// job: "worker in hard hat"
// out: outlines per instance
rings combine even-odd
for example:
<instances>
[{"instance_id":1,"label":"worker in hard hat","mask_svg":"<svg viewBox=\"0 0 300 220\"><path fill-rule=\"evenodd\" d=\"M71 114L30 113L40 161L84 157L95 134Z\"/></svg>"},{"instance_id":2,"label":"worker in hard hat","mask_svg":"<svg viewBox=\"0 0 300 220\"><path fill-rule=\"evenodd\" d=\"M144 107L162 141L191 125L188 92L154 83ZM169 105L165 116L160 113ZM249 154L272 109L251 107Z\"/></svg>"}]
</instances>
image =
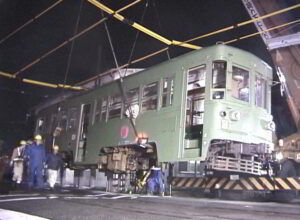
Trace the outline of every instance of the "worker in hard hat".
<instances>
[{"instance_id":1,"label":"worker in hard hat","mask_svg":"<svg viewBox=\"0 0 300 220\"><path fill-rule=\"evenodd\" d=\"M158 167L152 166L151 168L151 172L150 176L148 180L148 194L153 194L158 192L160 195L164 195L164 185L162 180L162 176L161 169Z\"/></svg>"},{"instance_id":2,"label":"worker in hard hat","mask_svg":"<svg viewBox=\"0 0 300 220\"><path fill-rule=\"evenodd\" d=\"M11 161L11 166L13 166L13 174L12 181L13 181L15 186L19 186L21 184L22 180L24 166L23 162L24 158L24 151L26 143L26 141L22 140L21 142L20 140L20 145L14 149L12 154Z\"/></svg>"},{"instance_id":3,"label":"worker in hard hat","mask_svg":"<svg viewBox=\"0 0 300 220\"><path fill-rule=\"evenodd\" d=\"M29 187L33 187L34 186L38 188L43 188L44 184L43 179L43 170L46 157L45 152L45 147L43 143L42 136L40 135L36 135L34 139L35 139L35 141L28 150L29 159L30 173ZM33 184L37 183L36 184L36 185Z\"/></svg>"},{"instance_id":4,"label":"worker in hard hat","mask_svg":"<svg viewBox=\"0 0 300 220\"><path fill-rule=\"evenodd\" d=\"M54 145L51 153L48 154L46 160L46 165L48 169L48 183L51 189L54 189L55 184L57 180L58 172L58 170L62 168L64 164L64 163L61 156L58 154L59 150L59 146L58 145Z\"/></svg>"},{"instance_id":5,"label":"worker in hard hat","mask_svg":"<svg viewBox=\"0 0 300 220\"><path fill-rule=\"evenodd\" d=\"M31 174L30 176L31 171L30 160L29 154L29 150L32 146L34 142L32 141L34 140L30 139L26 141L26 143L24 151L24 164L23 181L24 183L29 184L30 182Z\"/></svg>"}]
</instances>

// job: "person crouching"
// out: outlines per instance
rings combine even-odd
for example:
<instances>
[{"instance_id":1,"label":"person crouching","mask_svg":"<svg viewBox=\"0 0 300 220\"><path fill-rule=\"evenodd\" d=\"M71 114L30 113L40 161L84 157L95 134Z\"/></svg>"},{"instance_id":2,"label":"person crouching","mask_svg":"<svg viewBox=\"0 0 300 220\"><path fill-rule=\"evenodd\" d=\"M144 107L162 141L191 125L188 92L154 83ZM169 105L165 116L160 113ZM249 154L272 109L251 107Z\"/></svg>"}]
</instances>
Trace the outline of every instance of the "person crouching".
<instances>
[{"instance_id":1,"label":"person crouching","mask_svg":"<svg viewBox=\"0 0 300 220\"><path fill-rule=\"evenodd\" d=\"M51 189L54 189L55 184L57 180L58 172L59 169L63 167L64 163L62 159L58 154L59 148L59 146L55 145L54 147L53 145L52 153L47 154L46 163L48 170L48 183Z\"/></svg>"}]
</instances>

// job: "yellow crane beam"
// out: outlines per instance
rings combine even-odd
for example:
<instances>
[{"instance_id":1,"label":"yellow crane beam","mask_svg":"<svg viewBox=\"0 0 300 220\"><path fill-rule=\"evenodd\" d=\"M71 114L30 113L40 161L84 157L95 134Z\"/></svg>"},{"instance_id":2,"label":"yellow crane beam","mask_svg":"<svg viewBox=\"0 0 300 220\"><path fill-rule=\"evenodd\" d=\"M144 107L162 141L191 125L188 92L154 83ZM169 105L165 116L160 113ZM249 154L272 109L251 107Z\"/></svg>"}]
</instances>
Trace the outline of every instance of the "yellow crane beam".
<instances>
[{"instance_id":1,"label":"yellow crane beam","mask_svg":"<svg viewBox=\"0 0 300 220\"><path fill-rule=\"evenodd\" d=\"M118 20L142 32L168 45L174 45L183 47L191 49L200 49L203 47L195 45L194 45L184 42L182 42L174 40L170 40L164 37L145 27L135 22L128 19L121 15L116 11L114 11L103 4L95 0L86 0L89 2L100 9L111 15L117 19Z\"/></svg>"},{"instance_id":2,"label":"yellow crane beam","mask_svg":"<svg viewBox=\"0 0 300 220\"><path fill-rule=\"evenodd\" d=\"M36 20L47 12L52 9L63 1L64 0L59 0L41 12L37 15L35 16L31 19L16 29L2 39L0 40L0 44L1 44L8 39L17 33L30 24Z\"/></svg>"},{"instance_id":3,"label":"yellow crane beam","mask_svg":"<svg viewBox=\"0 0 300 220\"><path fill-rule=\"evenodd\" d=\"M44 82L30 79L22 78L18 78L14 75L9 73L7 73L0 71L0 76L1 76L12 79L17 79L21 81L22 82L35 85L51 88L60 88L76 90L84 90L86 89L80 86L75 86L60 84L56 84Z\"/></svg>"}]
</instances>

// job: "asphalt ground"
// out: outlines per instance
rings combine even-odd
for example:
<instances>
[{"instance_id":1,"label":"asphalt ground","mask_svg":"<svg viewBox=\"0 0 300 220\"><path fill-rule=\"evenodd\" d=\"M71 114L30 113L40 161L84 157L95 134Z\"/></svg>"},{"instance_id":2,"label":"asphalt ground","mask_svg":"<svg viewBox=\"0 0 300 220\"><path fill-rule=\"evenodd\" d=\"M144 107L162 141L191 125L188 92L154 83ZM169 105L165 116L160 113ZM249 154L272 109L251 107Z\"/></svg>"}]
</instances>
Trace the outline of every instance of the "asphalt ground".
<instances>
[{"instance_id":1,"label":"asphalt ground","mask_svg":"<svg viewBox=\"0 0 300 220\"><path fill-rule=\"evenodd\" d=\"M299 219L300 213L300 200L296 200L289 204L285 204L270 202L251 202L213 199L205 198L192 198L172 196L172 197L167 196L165 197L129 194L109 193L102 190L61 188L53 191L47 190L16 190L9 193L0 195L0 219L33 219L39 217L46 219L56 219L60 220L71 219L77 220L86 219L103 219L107 220L118 219L126 220L139 219L147 220L174 219L223 219L234 220L253 219L257 220L262 219L270 219L274 220L281 219ZM29 217L20 218L20 214L29 214ZM16 211L11 213L7 210Z\"/></svg>"}]
</instances>

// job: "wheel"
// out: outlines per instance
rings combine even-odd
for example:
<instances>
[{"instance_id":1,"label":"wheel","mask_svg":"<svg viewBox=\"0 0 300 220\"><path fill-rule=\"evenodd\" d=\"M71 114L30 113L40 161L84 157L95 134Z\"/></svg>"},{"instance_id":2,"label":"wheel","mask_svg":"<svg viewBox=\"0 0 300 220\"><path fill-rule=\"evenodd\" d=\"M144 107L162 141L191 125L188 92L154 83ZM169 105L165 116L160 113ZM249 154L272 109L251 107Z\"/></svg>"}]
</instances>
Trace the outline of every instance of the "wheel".
<instances>
[{"instance_id":1,"label":"wheel","mask_svg":"<svg viewBox=\"0 0 300 220\"><path fill-rule=\"evenodd\" d=\"M281 169L279 173L279 177L283 178L292 177L296 177L297 175L297 171L292 161L288 160L286 161L282 164Z\"/></svg>"}]
</instances>

